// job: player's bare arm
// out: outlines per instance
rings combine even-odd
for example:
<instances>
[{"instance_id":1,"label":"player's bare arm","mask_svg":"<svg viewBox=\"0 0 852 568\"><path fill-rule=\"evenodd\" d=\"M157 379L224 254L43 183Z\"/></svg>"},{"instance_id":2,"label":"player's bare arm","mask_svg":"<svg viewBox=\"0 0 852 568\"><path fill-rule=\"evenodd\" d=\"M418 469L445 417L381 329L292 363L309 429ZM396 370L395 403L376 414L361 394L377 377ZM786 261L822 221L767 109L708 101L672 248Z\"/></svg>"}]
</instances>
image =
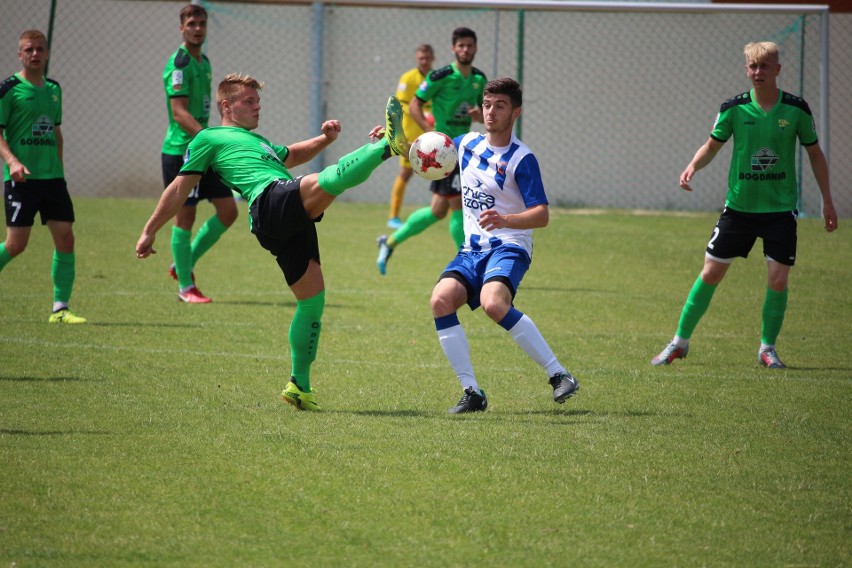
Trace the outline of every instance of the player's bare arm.
<instances>
[{"instance_id":1,"label":"player's bare arm","mask_svg":"<svg viewBox=\"0 0 852 568\"><path fill-rule=\"evenodd\" d=\"M424 132L429 132L435 129L433 127L427 120L424 112L422 108L424 102L415 96L409 103L408 109L411 116Z\"/></svg>"},{"instance_id":2,"label":"player's bare arm","mask_svg":"<svg viewBox=\"0 0 852 568\"><path fill-rule=\"evenodd\" d=\"M10 176L13 181L18 182L22 182L26 181L26 175L30 174L30 172L17 158L13 153L3 135L4 129L0 126L0 158L9 166Z\"/></svg>"},{"instance_id":3,"label":"player's bare arm","mask_svg":"<svg viewBox=\"0 0 852 568\"><path fill-rule=\"evenodd\" d=\"M825 222L825 230L830 232L836 229L838 225L837 216L833 203L829 181L829 171L828 164L819 144L814 144L804 147L808 155L812 171L819 188L823 202L823 214Z\"/></svg>"},{"instance_id":4,"label":"player's bare arm","mask_svg":"<svg viewBox=\"0 0 852 568\"><path fill-rule=\"evenodd\" d=\"M723 144L711 137L698 150L692 160L684 171L680 174L680 187L687 191L692 191L690 183L696 172L702 169L710 163L714 158Z\"/></svg>"},{"instance_id":5,"label":"player's bare arm","mask_svg":"<svg viewBox=\"0 0 852 568\"><path fill-rule=\"evenodd\" d=\"M483 123L484 121L483 113L481 107L477 106L478 107L473 107L469 109L468 113L472 120L472 121L476 122Z\"/></svg>"},{"instance_id":6,"label":"player's bare arm","mask_svg":"<svg viewBox=\"0 0 852 568\"><path fill-rule=\"evenodd\" d=\"M174 97L169 99L169 102L174 120L188 135L193 136L202 130L202 126L189 111L189 97Z\"/></svg>"},{"instance_id":7,"label":"player's bare arm","mask_svg":"<svg viewBox=\"0 0 852 568\"><path fill-rule=\"evenodd\" d=\"M323 123L321 127L321 134L313 138L293 144L288 146L289 153L284 166L291 168L309 162L324 149L337 139L341 130L341 126L339 120L328 120Z\"/></svg>"},{"instance_id":8,"label":"player's bare arm","mask_svg":"<svg viewBox=\"0 0 852 568\"><path fill-rule=\"evenodd\" d=\"M185 202L190 192L200 181L201 175L178 175L163 192L154 212L147 222L139 239L136 246L137 258L146 258L152 254L157 254L153 246L156 234L167 222L175 216L180 208Z\"/></svg>"},{"instance_id":9,"label":"player's bare arm","mask_svg":"<svg viewBox=\"0 0 852 568\"><path fill-rule=\"evenodd\" d=\"M520 213L502 215L494 209L487 209L480 214L479 223L480 227L486 230L490 230L506 228L519 229L533 229L545 227L549 221L549 209L547 205L541 204L529 208Z\"/></svg>"}]
</instances>

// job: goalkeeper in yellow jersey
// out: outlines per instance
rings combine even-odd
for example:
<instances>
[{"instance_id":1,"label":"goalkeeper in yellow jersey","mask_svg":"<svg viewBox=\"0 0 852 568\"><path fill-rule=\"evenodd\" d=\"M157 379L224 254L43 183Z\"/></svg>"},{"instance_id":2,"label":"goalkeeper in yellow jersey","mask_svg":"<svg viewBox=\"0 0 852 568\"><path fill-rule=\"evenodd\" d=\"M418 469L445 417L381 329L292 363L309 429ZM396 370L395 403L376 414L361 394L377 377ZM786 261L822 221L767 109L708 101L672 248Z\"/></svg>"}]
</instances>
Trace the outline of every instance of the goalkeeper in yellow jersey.
<instances>
[{"instance_id":1,"label":"goalkeeper in yellow jersey","mask_svg":"<svg viewBox=\"0 0 852 568\"><path fill-rule=\"evenodd\" d=\"M435 57L433 47L428 44L422 44L416 48L416 60L417 66L403 73L399 79L396 95L402 106L404 114L403 119L403 126L407 140L412 141L422 134L423 130L411 116L408 107L418 88L432 68ZM391 190L391 194L388 227L392 229L397 229L402 226L400 212L408 182L411 178L413 171L408 156L400 156L400 168ZM425 112L429 113L432 104L427 103L424 107ZM431 117L431 113L427 115L427 119Z\"/></svg>"}]
</instances>

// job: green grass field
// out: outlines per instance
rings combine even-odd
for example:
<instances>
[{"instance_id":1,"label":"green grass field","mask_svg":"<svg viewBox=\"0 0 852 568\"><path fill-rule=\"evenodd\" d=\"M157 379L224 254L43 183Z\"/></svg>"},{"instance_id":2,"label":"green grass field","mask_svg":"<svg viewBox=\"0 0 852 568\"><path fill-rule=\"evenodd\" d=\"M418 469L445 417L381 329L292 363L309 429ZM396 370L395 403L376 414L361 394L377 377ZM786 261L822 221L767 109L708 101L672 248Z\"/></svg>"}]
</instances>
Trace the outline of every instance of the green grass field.
<instances>
[{"instance_id":1,"label":"green grass field","mask_svg":"<svg viewBox=\"0 0 852 568\"><path fill-rule=\"evenodd\" d=\"M46 229L36 226L29 248L0 274L0 565L5 566L708 566L849 566L852 561L852 409L852 227L826 235L818 218L800 221L799 252L779 353L790 369L770 372L755 363L766 270L759 249L735 264L694 336L690 358L660 369L648 363L674 334L680 308L695 277L716 215L639 215L620 212L587 215L554 209L549 227L536 233L535 261L518 294L516 306L531 316L583 388L563 406L552 403L547 377L482 311L459 313L470 340L480 383L490 396L488 413L451 417L446 412L462 393L438 343L428 303L432 285L452 253L445 222L397 249L385 278L375 270L375 237L384 231L385 205L334 204L319 227L328 292L320 354L312 375L323 413L299 413L278 399L289 372L287 330L295 305L275 262L248 231L244 203L236 226L197 266L198 285L215 303L204 306L180 304L166 271L171 259L168 229L158 235L159 254L142 262L133 255L136 240L154 200L77 199L77 281L71 308L91 321L85 326L49 326L51 243Z\"/></svg>"}]
</instances>

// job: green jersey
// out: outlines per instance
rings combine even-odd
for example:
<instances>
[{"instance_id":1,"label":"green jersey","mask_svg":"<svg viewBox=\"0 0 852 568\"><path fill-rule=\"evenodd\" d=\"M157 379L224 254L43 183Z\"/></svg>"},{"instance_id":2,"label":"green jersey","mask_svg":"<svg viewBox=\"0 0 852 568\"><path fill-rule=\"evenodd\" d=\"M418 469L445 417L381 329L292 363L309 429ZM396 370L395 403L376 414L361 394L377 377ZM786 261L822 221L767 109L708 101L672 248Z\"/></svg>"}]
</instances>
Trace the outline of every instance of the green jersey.
<instances>
[{"instance_id":1,"label":"green jersey","mask_svg":"<svg viewBox=\"0 0 852 568\"><path fill-rule=\"evenodd\" d=\"M0 83L0 126L4 131L4 137L14 155L29 170L28 179L55 179L64 178L64 169L59 154L55 128L62 123L62 93L59 84L45 77L43 86L34 86L17 73ZM11 181L8 164L4 168L4 181Z\"/></svg>"},{"instance_id":2,"label":"green jersey","mask_svg":"<svg viewBox=\"0 0 852 568\"><path fill-rule=\"evenodd\" d=\"M814 120L808 105L803 99L782 91L775 106L766 113L756 101L753 90L735 97L722 104L711 134L712 138L723 143L733 136L734 145L730 168L726 206L737 211L751 213L763 213L791 211L797 208L798 192L796 169L796 139L806 146L816 144L818 140Z\"/></svg>"},{"instance_id":3,"label":"green jersey","mask_svg":"<svg viewBox=\"0 0 852 568\"><path fill-rule=\"evenodd\" d=\"M169 124L166 136L162 148L162 153L172 155L183 155L191 136L184 131L173 117L170 102L172 98L188 97L188 111L203 128L207 128L210 116L212 71L210 63L206 55L202 54L201 61L196 60L182 45L170 58L163 72L162 78L165 91Z\"/></svg>"},{"instance_id":4,"label":"green jersey","mask_svg":"<svg viewBox=\"0 0 852 568\"><path fill-rule=\"evenodd\" d=\"M435 121L435 130L454 138L470 131L472 120L468 113L470 109L482 105L484 88L487 81L484 73L475 67L471 68L470 76L466 77L453 64L431 72L421 84L416 93L417 98L424 102L432 101L432 111Z\"/></svg>"},{"instance_id":5,"label":"green jersey","mask_svg":"<svg viewBox=\"0 0 852 568\"><path fill-rule=\"evenodd\" d=\"M188 145L184 163L179 175L195 174L202 175L211 167L227 187L238 192L251 205L267 186L277 180L290 180L294 178L283 164L290 151L285 147L273 144L261 136L243 128L230 126L222 126L208 128L199 132Z\"/></svg>"}]
</instances>

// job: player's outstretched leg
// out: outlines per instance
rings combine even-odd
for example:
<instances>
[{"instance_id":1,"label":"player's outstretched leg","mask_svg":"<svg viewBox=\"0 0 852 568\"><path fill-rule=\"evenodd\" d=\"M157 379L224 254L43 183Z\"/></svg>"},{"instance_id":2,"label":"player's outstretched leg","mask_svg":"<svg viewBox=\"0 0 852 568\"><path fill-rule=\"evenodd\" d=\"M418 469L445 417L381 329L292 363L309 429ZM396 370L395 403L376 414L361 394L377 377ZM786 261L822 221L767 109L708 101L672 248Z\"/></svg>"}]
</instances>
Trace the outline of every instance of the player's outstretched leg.
<instances>
[{"instance_id":1,"label":"player's outstretched leg","mask_svg":"<svg viewBox=\"0 0 852 568\"><path fill-rule=\"evenodd\" d=\"M410 148L410 144L406 137L402 124L403 116L403 112L401 104L396 96L390 96L386 106L386 123L385 136L391 149L392 153L398 156L407 156Z\"/></svg>"}]
</instances>

